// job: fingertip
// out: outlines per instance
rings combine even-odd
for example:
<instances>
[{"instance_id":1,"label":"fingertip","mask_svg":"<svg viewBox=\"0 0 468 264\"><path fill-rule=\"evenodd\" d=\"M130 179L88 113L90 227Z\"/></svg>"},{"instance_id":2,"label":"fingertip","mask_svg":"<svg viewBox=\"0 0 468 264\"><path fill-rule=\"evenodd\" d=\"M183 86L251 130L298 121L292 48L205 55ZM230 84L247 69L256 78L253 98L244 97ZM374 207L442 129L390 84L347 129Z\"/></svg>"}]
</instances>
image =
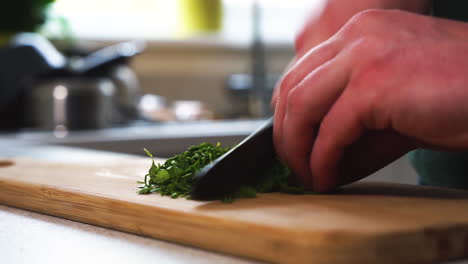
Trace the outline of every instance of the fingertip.
<instances>
[{"instance_id":1,"label":"fingertip","mask_svg":"<svg viewBox=\"0 0 468 264\"><path fill-rule=\"evenodd\" d=\"M304 168L296 169L298 168L294 169L293 170L296 176L299 181L305 188L310 189L314 189L313 182L313 178L311 174L310 169L306 168Z\"/></svg>"},{"instance_id":2,"label":"fingertip","mask_svg":"<svg viewBox=\"0 0 468 264\"><path fill-rule=\"evenodd\" d=\"M332 169L327 169L329 170L325 173L319 171L321 170L314 170L317 172L312 172L312 184L313 190L318 192L321 193L325 193L330 191L336 188L336 187L339 183L338 181L336 172Z\"/></svg>"},{"instance_id":3,"label":"fingertip","mask_svg":"<svg viewBox=\"0 0 468 264\"><path fill-rule=\"evenodd\" d=\"M335 150L329 148L330 146L324 138L323 133L319 133L314 143L314 144L310 158L310 170L313 177L313 185L314 191L321 192L328 192L334 189L339 183L338 168L337 164L340 158L341 154Z\"/></svg>"},{"instance_id":4,"label":"fingertip","mask_svg":"<svg viewBox=\"0 0 468 264\"><path fill-rule=\"evenodd\" d=\"M313 183L313 190L319 193L327 193L335 189L338 185L338 183L330 178L320 178L314 177Z\"/></svg>"}]
</instances>

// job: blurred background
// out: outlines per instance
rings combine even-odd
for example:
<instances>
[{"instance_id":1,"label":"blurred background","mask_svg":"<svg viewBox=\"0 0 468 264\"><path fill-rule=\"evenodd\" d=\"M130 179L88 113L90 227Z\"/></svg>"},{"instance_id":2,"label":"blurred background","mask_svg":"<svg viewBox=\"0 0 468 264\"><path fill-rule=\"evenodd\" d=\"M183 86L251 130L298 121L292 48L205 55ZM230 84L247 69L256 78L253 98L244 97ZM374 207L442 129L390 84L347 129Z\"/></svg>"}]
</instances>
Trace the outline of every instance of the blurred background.
<instances>
[{"instance_id":1,"label":"blurred background","mask_svg":"<svg viewBox=\"0 0 468 264\"><path fill-rule=\"evenodd\" d=\"M28 128L44 130L57 129L91 129L127 125L136 121L157 122L211 119L238 119L261 118L270 115L269 102L274 83L293 55L293 43L294 37L313 1L297 0L292 1L280 0L179 0L175 1L151 0L20 0L3 2L0 11L0 95L0 113L11 120L3 122L2 127L6 130Z\"/></svg>"},{"instance_id":2,"label":"blurred background","mask_svg":"<svg viewBox=\"0 0 468 264\"><path fill-rule=\"evenodd\" d=\"M307 12L317 2L310 0L92 0L16 0L1 2L0 10L0 139L12 138L34 144L39 143L54 144L136 154L143 154L142 147L155 148L154 155L167 156L181 152L189 146L205 142L221 142L225 145L234 145L255 130L271 114L270 101L275 83L294 54L293 44L296 33L304 22Z\"/></svg>"}]
</instances>

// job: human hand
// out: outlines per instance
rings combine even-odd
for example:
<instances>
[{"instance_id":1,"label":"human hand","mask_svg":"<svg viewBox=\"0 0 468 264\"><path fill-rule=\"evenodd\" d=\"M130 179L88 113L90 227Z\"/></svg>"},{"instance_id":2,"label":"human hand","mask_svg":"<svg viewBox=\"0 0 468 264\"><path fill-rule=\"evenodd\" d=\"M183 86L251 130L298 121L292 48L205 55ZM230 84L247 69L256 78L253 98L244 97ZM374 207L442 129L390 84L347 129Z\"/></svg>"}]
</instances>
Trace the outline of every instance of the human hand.
<instances>
[{"instance_id":1,"label":"human hand","mask_svg":"<svg viewBox=\"0 0 468 264\"><path fill-rule=\"evenodd\" d=\"M369 9L396 9L419 13L424 13L428 11L430 7L431 1L427 0L413 0L409 1L405 0L356 0L352 1L344 0L321 0L311 12L305 24L297 35L295 43L296 53L296 57L300 58L310 49L326 40L337 32L351 17L360 12Z\"/></svg>"},{"instance_id":2,"label":"human hand","mask_svg":"<svg viewBox=\"0 0 468 264\"><path fill-rule=\"evenodd\" d=\"M357 180L379 169L410 150L422 146L443 149L468 149L468 61L465 56L468 52L468 24L447 20L433 18L400 11L368 10L353 17L337 34L311 50L298 61L282 79L274 117L274 142L278 154L296 173L305 184L319 191L327 191L339 185Z\"/></svg>"},{"instance_id":3,"label":"human hand","mask_svg":"<svg viewBox=\"0 0 468 264\"><path fill-rule=\"evenodd\" d=\"M350 18L359 12L369 9L397 9L420 13L429 12L431 1L427 0L413 0L409 1L405 0L356 0L352 1L344 0L320 0L312 9L304 25L300 30L296 37L295 45L296 55L285 69L288 69L294 65L300 57L307 53L307 51L326 40L336 33ZM272 98L272 105L276 105L276 99L278 95L278 89L275 89Z\"/></svg>"}]
</instances>

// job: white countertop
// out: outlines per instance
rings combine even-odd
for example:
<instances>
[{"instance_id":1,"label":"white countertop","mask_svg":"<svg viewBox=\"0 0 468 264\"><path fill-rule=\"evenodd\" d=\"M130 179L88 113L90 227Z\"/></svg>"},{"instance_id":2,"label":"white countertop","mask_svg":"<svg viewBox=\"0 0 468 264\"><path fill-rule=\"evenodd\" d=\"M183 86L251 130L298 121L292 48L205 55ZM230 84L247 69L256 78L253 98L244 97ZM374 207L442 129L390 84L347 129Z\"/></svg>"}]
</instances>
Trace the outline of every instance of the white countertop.
<instances>
[{"instance_id":1,"label":"white countertop","mask_svg":"<svg viewBox=\"0 0 468 264\"><path fill-rule=\"evenodd\" d=\"M0 250L2 263L14 264L19 263L46 263L50 264L99 263L127 264L132 263L223 263L230 264L253 263L257 262L202 250L172 243L148 238L72 221L50 216L0 205Z\"/></svg>"}]
</instances>

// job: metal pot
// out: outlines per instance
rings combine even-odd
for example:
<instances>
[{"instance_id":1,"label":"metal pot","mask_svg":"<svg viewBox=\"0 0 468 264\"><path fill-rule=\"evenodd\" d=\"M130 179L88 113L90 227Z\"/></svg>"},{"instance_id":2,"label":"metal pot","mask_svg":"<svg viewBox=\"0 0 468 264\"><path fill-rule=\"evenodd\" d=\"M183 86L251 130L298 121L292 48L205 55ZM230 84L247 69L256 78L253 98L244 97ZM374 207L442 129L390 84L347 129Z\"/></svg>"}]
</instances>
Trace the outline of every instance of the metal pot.
<instances>
[{"instance_id":1,"label":"metal pot","mask_svg":"<svg viewBox=\"0 0 468 264\"><path fill-rule=\"evenodd\" d=\"M40 129L50 130L59 129L75 130L88 129L97 129L111 126L114 107L115 86L111 80L106 78L80 77L74 78L61 78L39 81L33 88L30 94L29 103L30 106L29 117L31 125Z\"/></svg>"}]
</instances>

